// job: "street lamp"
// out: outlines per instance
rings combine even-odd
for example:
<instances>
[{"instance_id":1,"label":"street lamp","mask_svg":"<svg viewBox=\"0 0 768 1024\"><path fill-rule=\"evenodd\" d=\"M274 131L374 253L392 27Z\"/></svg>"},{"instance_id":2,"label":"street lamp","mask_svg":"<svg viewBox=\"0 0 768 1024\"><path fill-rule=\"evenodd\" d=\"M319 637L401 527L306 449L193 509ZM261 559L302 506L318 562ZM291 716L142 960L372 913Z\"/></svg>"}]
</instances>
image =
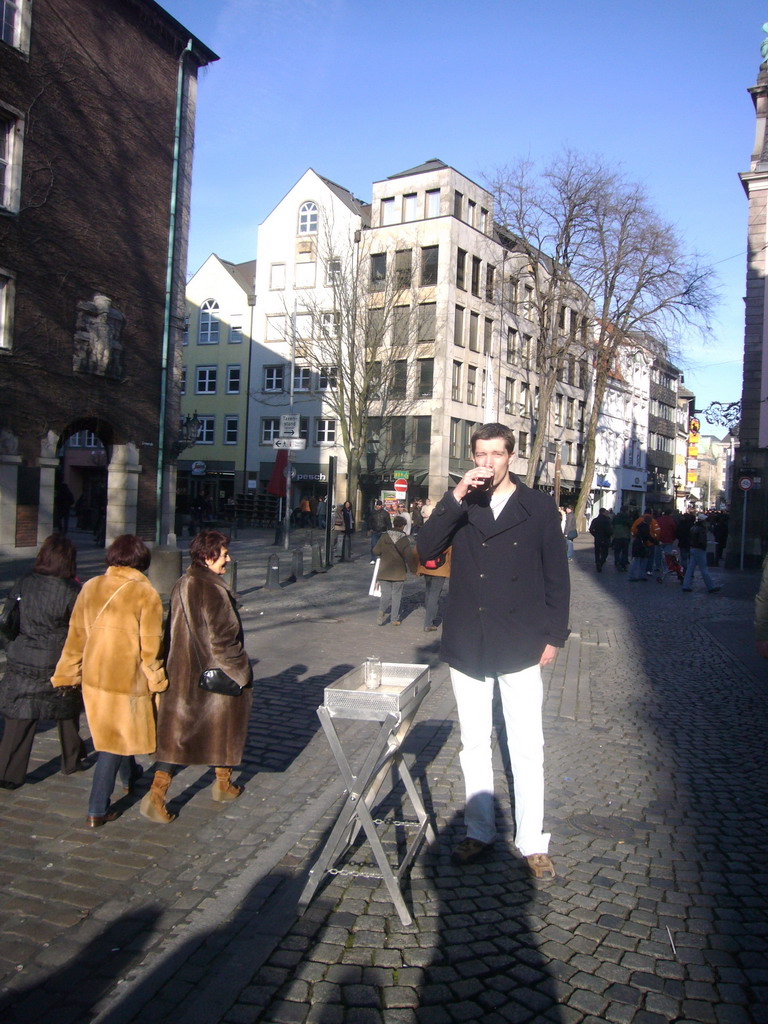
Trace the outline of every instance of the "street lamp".
<instances>
[{"instance_id":1,"label":"street lamp","mask_svg":"<svg viewBox=\"0 0 768 1024\"><path fill-rule=\"evenodd\" d=\"M201 421L195 411L192 415L188 414L181 422L178 437L172 444L172 449L173 453L176 458L186 449L194 445L197 441L201 424Z\"/></svg>"}]
</instances>

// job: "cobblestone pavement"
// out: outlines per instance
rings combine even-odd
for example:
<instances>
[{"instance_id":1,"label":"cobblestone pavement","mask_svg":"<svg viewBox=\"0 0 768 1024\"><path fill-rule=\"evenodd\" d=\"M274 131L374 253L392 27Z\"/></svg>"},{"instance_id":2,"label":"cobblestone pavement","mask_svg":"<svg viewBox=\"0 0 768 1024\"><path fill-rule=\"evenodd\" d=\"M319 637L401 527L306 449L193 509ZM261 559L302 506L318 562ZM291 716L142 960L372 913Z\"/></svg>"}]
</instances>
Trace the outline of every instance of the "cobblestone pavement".
<instances>
[{"instance_id":1,"label":"cobblestone pavement","mask_svg":"<svg viewBox=\"0 0 768 1024\"><path fill-rule=\"evenodd\" d=\"M673 581L631 584L610 566L597 576L586 539L576 543L571 639L546 677L547 820L558 879L533 883L514 851L508 776L497 747L497 792L501 837L488 861L461 870L450 864L450 846L461 834L462 788L455 717L447 671L437 659L439 633L423 633L422 583L408 582L403 627L376 627L376 602L366 596L370 570L364 539L356 540L356 558L308 581L271 591L264 589L270 538L244 533L233 543L250 653L258 658L253 714L242 772L246 791L235 804L216 804L207 795L211 772L189 768L174 781L170 803L180 816L171 826L152 825L137 814L146 783L120 802L124 816L97 832L83 827L90 775L60 776L55 730L40 731L26 786L0 795L0 878L5 899L0 906L0 1019L12 1021L215 1024L317 1022L594 1022L768 1022L768 918L766 914L766 677L768 666L751 653L750 626L757 575L713 570L724 590L683 594ZM340 806L343 785L315 712L326 686L371 652L389 660L432 664L432 686L407 741L408 761L438 829L437 849L422 848L402 887L415 923L401 924L366 843L360 841L299 917L297 899ZM410 807L397 786L376 810L391 863L403 852ZM351 722L338 727L351 763L359 765L378 726ZM0 590L21 567L6 560L0 564ZM94 551L81 559L85 576L100 571Z\"/></svg>"}]
</instances>

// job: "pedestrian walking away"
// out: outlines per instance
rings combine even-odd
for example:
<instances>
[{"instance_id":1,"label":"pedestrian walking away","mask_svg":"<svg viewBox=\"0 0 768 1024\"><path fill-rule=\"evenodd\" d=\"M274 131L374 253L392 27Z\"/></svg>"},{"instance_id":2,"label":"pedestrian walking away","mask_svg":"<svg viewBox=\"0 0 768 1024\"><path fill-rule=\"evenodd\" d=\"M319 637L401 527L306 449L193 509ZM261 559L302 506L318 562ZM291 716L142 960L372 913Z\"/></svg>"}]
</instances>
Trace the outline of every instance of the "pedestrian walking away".
<instances>
[{"instance_id":1,"label":"pedestrian walking away","mask_svg":"<svg viewBox=\"0 0 768 1024\"><path fill-rule=\"evenodd\" d=\"M619 512L613 518L612 524L613 528L612 543L614 558L614 565L617 572L627 572L629 562L629 551L631 536L631 525L626 506L622 506Z\"/></svg>"},{"instance_id":2,"label":"pedestrian walking away","mask_svg":"<svg viewBox=\"0 0 768 1024\"><path fill-rule=\"evenodd\" d=\"M514 783L516 846L537 879L556 876L548 850L550 835L543 831L544 793L541 666L551 663L568 636L569 573L559 511L548 493L529 488L509 470L515 444L513 433L501 424L487 423L476 431L470 440L474 465L442 499L416 539L422 563L452 546L451 582L443 625L441 656L448 663L457 706L461 739L460 761L464 777L466 837L453 850L452 859L461 866L479 859L490 851L496 837L491 736L494 686L498 679Z\"/></svg>"},{"instance_id":3,"label":"pedestrian walking away","mask_svg":"<svg viewBox=\"0 0 768 1024\"><path fill-rule=\"evenodd\" d=\"M594 547L595 563L597 572L602 572L602 567L608 556L613 529L610 514L607 508L601 508L596 518L592 520L589 530L594 539Z\"/></svg>"},{"instance_id":4,"label":"pedestrian walking away","mask_svg":"<svg viewBox=\"0 0 768 1024\"><path fill-rule=\"evenodd\" d=\"M424 631L429 632L439 629L436 623L440 596L445 582L450 577L451 549L447 550L425 564L419 561L417 573L424 578L425 586L425 608Z\"/></svg>"},{"instance_id":5,"label":"pedestrian walking away","mask_svg":"<svg viewBox=\"0 0 768 1024\"><path fill-rule=\"evenodd\" d=\"M689 559L682 585L682 592L688 592L692 591L692 585L696 569L698 568L708 592L713 593L720 591L721 586L715 583L708 570L706 561L707 537L707 516L703 513L696 514L696 520L689 533L690 547Z\"/></svg>"},{"instance_id":6,"label":"pedestrian walking away","mask_svg":"<svg viewBox=\"0 0 768 1024\"><path fill-rule=\"evenodd\" d=\"M141 771L134 756L156 751L155 694L167 689L168 682L163 661L162 599L144 574L151 563L150 551L136 535L121 535L111 544L106 553L107 572L85 583L73 609L65 645L51 681L55 687L82 686L83 699L93 742L98 754L85 824L95 829L120 816L118 811L110 809L110 800L118 773L127 792Z\"/></svg>"},{"instance_id":7,"label":"pedestrian walking away","mask_svg":"<svg viewBox=\"0 0 768 1024\"><path fill-rule=\"evenodd\" d=\"M566 551L568 560L572 560L574 553L574 542L578 535L577 523L575 514L570 506L564 506L561 515L562 528L566 541Z\"/></svg>"},{"instance_id":8,"label":"pedestrian walking away","mask_svg":"<svg viewBox=\"0 0 768 1024\"><path fill-rule=\"evenodd\" d=\"M25 780L39 720L56 720L61 748L61 770L66 776L90 767L79 731L79 720L83 708L81 691L78 687L54 689L50 682L67 636L70 617L81 587L76 581L76 548L70 540L59 534L53 534L42 543L32 571L13 586L7 600L9 604L16 604L19 615L18 635L8 644L6 669L0 688L0 711L6 720L0 747L0 789L18 789Z\"/></svg>"}]
</instances>

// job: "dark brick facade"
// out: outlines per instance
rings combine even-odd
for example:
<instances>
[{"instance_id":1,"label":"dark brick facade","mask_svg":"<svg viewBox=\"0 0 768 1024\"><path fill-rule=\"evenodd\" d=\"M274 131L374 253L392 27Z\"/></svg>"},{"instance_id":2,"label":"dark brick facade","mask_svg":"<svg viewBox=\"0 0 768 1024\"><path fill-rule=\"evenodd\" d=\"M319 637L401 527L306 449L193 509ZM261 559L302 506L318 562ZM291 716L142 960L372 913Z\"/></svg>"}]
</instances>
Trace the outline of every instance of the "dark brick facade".
<instances>
[{"instance_id":1,"label":"dark brick facade","mask_svg":"<svg viewBox=\"0 0 768 1024\"><path fill-rule=\"evenodd\" d=\"M19 210L0 215L0 265L15 276L14 322L10 349L0 352L0 426L17 438L21 471L37 466L42 440L50 431L61 441L78 428L96 431L110 454L114 445L135 444L140 458L136 526L140 535L153 540L157 518L157 477L166 302L168 306L168 441L176 432L178 401L172 379L183 306L196 69L216 57L195 39L182 59L191 37L157 5L147 0L34 0L28 54L0 43L0 105L23 118L23 156ZM88 325L99 320L94 302L113 311L114 345L100 363L89 347ZM174 191L174 133L178 122L181 132L172 287L166 296L171 199ZM184 69L179 121L177 100L180 60Z\"/></svg>"}]
</instances>

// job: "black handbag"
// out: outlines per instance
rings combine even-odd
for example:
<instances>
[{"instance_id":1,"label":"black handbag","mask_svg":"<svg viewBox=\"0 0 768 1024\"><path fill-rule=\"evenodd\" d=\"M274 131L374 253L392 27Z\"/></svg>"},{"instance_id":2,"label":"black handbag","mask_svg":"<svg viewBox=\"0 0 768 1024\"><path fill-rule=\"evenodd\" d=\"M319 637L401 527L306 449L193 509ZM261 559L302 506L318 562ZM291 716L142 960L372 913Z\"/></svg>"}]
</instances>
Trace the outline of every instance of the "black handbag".
<instances>
[{"instance_id":1,"label":"black handbag","mask_svg":"<svg viewBox=\"0 0 768 1024\"><path fill-rule=\"evenodd\" d=\"M216 667L202 670L202 661L197 641L191 627L179 586L179 599L190 636L194 646L198 662L201 668L198 684L200 688L209 692L229 696L240 696L243 688L220 668Z\"/></svg>"},{"instance_id":2,"label":"black handbag","mask_svg":"<svg viewBox=\"0 0 768 1024\"><path fill-rule=\"evenodd\" d=\"M21 594L7 599L0 615L0 643L3 647L18 637L20 630L20 608Z\"/></svg>"}]
</instances>

